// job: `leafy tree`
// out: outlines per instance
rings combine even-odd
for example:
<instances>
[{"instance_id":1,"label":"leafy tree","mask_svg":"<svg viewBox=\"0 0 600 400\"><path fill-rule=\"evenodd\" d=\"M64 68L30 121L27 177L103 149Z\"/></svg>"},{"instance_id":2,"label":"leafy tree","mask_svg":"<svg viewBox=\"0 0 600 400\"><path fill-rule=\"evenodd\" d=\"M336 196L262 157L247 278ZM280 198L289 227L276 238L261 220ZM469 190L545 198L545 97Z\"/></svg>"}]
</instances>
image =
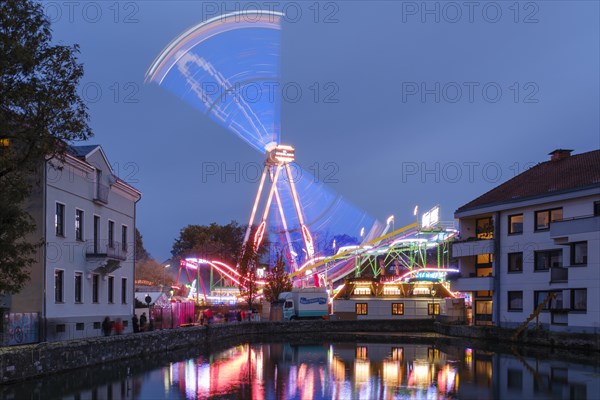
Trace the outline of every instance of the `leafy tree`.
<instances>
[{"instance_id":1,"label":"leafy tree","mask_svg":"<svg viewBox=\"0 0 600 400\"><path fill-rule=\"evenodd\" d=\"M93 135L88 125L87 107L76 91L83 74L83 66L76 61L78 46L51 45L51 28L40 3L29 0L5 0L0 3L0 212L0 292L17 293L28 280L28 268L35 261L34 254L40 242L27 237L35 231L34 221L25 209L25 203L34 185L40 183L35 178L47 159L55 158L61 161L68 148L67 142L87 139Z\"/></svg>"},{"instance_id":2,"label":"leafy tree","mask_svg":"<svg viewBox=\"0 0 600 400\"><path fill-rule=\"evenodd\" d=\"M258 295L257 268L259 265L259 256L255 249L252 241L248 241L245 246L243 246L240 252L238 270L241 276L240 283L238 286L240 294L251 309L254 302Z\"/></svg>"},{"instance_id":3,"label":"leafy tree","mask_svg":"<svg viewBox=\"0 0 600 400\"><path fill-rule=\"evenodd\" d=\"M180 259L190 257L194 257L208 259L217 259L232 266L237 265L238 261L239 251L243 244L243 240L246 229L246 226L240 226L236 221L232 221L226 225L219 225L215 223L208 225L189 225L182 229L179 237L174 244L171 252L174 257ZM268 246L263 244L258 252L260 256L268 252Z\"/></svg>"},{"instance_id":4,"label":"leafy tree","mask_svg":"<svg viewBox=\"0 0 600 400\"><path fill-rule=\"evenodd\" d=\"M145 248L143 242L143 238L136 226L135 231L135 261L142 261L150 259L150 255Z\"/></svg>"},{"instance_id":5,"label":"leafy tree","mask_svg":"<svg viewBox=\"0 0 600 400\"><path fill-rule=\"evenodd\" d=\"M166 286L170 287L174 284L175 280L173 276L169 274L165 266L150 258L146 258L136 263L136 285L147 286Z\"/></svg>"},{"instance_id":6,"label":"leafy tree","mask_svg":"<svg viewBox=\"0 0 600 400\"><path fill-rule=\"evenodd\" d=\"M267 283L263 289L263 292L267 301L272 302L276 301L278 298L280 293L290 291L292 290L293 286L291 279L285 270L285 261L282 253L278 253L276 256L275 262L272 269L267 273L266 280Z\"/></svg>"}]
</instances>

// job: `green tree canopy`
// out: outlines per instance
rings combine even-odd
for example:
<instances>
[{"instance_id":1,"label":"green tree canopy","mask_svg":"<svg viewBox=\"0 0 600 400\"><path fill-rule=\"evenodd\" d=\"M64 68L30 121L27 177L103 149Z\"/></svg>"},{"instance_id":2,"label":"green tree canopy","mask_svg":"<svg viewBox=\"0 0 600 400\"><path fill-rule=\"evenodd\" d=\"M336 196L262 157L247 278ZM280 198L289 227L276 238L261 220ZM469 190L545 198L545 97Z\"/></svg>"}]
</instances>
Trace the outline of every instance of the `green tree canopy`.
<instances>
[{"instance_id":1,"label":"green tree canopy","mask_svg":"<svg viewBox=\"0 0 600 400\"><path fill-rule=\"evenodd\" d=\"M88 124L87 107L77 93L77 86L83 74L83 66L77 62L78 47L52 44L51 28L40 3L27 0L5 0L0 2L0 252L0 292L17 293L28 280L28 268L34 261L34 254L41 241L26 237L35 230L34 222L24 208L24 204L31 192L32 185L40 183L34 178L47 158L62 159L67 149L68 142L88 139L92 134Z\"/></svg>"},{"instance_id":2,"label":"green tree canopy","mask_svg":"<svg viewBox=\"0 0 600 400\"><path fill-rule=\"evenodd\" d=\"M243 243L243 239L245 232L245 227L240 226L237 222L233 221L226 225L219 225L215 223L208 225L188 225L180 231L180 235L173 245L172 254L175 258L195 257L209 259L217 259L230 265L236 265L238 261L238 255Z\"/></svg>"},{"instance_id":3,"label":"green tree canopy","mask_svg":"<svg viewBox=\"0 0 600 400\"><path fill-rule=\"evenodd\" d=\"M142 261L150 259L150 255L146 249L145 248L143 242L143 238L136 226L135 231L135 261Z\"/></svg>"}]
</instances>

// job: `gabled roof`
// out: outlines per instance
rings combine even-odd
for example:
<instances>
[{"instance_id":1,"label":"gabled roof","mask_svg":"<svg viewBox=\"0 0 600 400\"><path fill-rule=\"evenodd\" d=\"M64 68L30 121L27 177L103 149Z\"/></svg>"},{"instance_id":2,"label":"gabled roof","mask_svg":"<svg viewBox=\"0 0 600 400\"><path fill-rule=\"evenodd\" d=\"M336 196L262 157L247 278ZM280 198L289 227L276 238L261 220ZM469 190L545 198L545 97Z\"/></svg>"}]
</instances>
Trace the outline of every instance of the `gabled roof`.
<instances>
[{"instance_id":1,"label":"gabled roof","mask_svg":"<svg viewBox=\"0 0 600 400\"><path fill-rule=\"evenodd\" d=\"M69 148L70 152L75 156L79 158L84 158L90 153L100 146L98 145L86 145L76 146L71 145Z\"/></svg>"},{"instance_id":2,"label":"gabled roof","mask_svg":"<svg viewBox=\"0 0 600 400\"><path fill-rule=\"evenodd\" d=\"M589 152L540 163L457 209L456 214L469 210L484 207L536 198L597 187L600 187L600 149ZM564 152L569 150L559 150Z\"/></svg>"}]
</instances>

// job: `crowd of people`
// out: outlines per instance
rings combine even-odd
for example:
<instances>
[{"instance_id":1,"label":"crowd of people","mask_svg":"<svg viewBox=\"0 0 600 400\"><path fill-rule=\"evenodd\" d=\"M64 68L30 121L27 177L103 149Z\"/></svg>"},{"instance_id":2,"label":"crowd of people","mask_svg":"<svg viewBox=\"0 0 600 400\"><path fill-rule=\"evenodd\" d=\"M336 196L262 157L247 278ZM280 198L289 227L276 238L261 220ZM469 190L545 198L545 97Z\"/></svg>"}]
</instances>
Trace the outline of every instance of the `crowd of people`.
<instances>
[{"instance_id":1,"label":"crowd of people","mask_svg":"<svg viewBox=\"0 0 600 400\"><path fill-rule=\"evenodd\" d=\"M215 314L209 307L199 312L198 321L196 322L202 325L208 325L217 322L240 322L250 320L252 315L255 310L250 311L240 310L231 310L225 313L219 313ZM135 313L132 317L132 329L133 333L136 333L154 330L154 322L151 318L149 321L145 311L138 317ZM104 336L109 336L113 334L118 335L122 334L124 330L124 326L123 321L119 318L113 321L107 316L102 323L101 329Z\"/></svg>"}]
</instances>

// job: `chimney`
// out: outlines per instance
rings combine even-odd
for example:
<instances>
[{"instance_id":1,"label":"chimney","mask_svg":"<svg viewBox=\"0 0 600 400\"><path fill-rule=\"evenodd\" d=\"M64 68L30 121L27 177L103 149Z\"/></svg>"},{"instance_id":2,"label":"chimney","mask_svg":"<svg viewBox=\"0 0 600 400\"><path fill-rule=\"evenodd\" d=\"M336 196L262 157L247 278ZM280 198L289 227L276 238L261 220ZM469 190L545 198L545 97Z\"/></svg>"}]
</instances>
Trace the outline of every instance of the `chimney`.
<instances>
[{"instance_id":1,"label":"chimney","mask_svg":"<svg viewBox=\"0 0 600 400\"><path fill-rule=\"evenodd\" d=\"M558 161L563 159L568 158L573 150L569 149L557 149L553 151L548 154L551 155L551 161Z\"/></svg>"}]
</instances>

